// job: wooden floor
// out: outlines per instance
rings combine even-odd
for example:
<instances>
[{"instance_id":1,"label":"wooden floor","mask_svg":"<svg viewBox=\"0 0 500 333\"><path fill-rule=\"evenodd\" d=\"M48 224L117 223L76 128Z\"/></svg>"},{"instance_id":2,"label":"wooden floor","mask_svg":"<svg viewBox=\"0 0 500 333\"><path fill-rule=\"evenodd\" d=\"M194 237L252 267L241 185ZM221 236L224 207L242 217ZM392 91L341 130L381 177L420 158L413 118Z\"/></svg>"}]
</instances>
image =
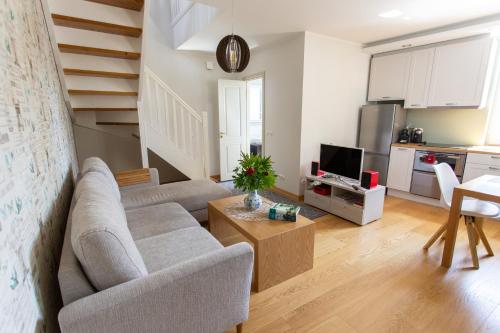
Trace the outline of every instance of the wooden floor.
<instances>
[{"instance_id":1,"label":"wooden floor","mask_svg":"<svg viewBox=\"0 0 500 333\"><path fill-rule=\"evenodd\" d=\"M447 214L443 209L389 197L386 201L384 218L367 226L360 227L336 217L329 215L316 220L315 257L313 269L301 275L262 292L251 294L250 317L244 325L244 332L433 332L500 332L500 223L485 221L485 231L497 256L487 258L483 245L479 246L481 268L476 271L468 268L472 266L464 225L460 227L453 267L449 270L440 267L443 242L437 243L426 253L421 249L425 242L446 218Z\"/></svg>"}]
</instances>

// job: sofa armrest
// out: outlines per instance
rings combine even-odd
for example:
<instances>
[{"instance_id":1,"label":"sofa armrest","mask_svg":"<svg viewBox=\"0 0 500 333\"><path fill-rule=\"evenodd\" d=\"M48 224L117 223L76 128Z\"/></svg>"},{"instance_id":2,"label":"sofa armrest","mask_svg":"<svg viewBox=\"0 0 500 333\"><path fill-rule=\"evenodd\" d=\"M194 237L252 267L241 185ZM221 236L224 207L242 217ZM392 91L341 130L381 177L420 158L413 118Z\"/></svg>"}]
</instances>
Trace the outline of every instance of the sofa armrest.
<instances>
[{"instance_id":1,"label":"sofa armrest","mask_svg":"<svg viewBox=\"0 0 500 333\"><path fill-rule=\"evenodd\" d=\"M133 280L102 291L90 296L83 298L63 307L59 314L59 321L62 332L206 332L222 332L248 318L250 292L253 263L253 248L247 243L240 243L204 255L151 274L143 278Z\"/></svg>"},{"instance_id":2,"label":"sofa armrest","mask_svg":"<svg viewBox=\"0 0 500 333\"><path fill-rule=\"evenodd\" d=\"M144 168L142 169L137 169L133 170L121 171L115 174L116 180L121 190L125 190L138 188L142 188L152 186L159 185L159 176L157 168Z\"/></svg>"}]
</instances>

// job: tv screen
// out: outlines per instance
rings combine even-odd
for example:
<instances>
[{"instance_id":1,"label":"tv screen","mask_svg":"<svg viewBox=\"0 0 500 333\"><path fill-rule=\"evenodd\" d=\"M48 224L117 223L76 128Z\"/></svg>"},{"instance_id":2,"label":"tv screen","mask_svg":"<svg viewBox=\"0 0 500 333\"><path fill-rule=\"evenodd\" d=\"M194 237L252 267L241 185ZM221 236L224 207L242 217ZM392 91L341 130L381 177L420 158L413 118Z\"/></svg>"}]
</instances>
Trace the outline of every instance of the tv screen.
<instances>
[{"instance_id":1,"label":"tv screen","mask_svg":"<svg viewBox=\"0 0 500 333\"><path fill-rule=\"evenodd\" d=\"M363 161L363 149L359 148L352 148L322 144L321 143L320 160L320 170L337 175L357 180L360 180Z\"/></svg>"}]
</instances>

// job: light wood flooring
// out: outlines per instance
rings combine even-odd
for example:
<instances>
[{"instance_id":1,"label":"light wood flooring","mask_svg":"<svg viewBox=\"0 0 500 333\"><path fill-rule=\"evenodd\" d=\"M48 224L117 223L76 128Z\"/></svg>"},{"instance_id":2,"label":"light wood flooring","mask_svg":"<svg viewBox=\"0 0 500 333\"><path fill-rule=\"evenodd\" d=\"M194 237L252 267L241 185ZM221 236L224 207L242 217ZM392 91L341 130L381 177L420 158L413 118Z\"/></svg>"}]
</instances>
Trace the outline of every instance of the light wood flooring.
<instances>
[{"instance_id":1,"label":"light wood flooring","mask_svg":"<svg viewBox=\"0 0 500 333\"><path fill-rule=\"evenodd\" d=\"M330 215L316 220L314 269L262 292L251 294L250 317L243 327L243 332L432 332L500 332L500 223L485 220L485 230L496 256L487 258L483 245L479 244L480 270L469 270L472 264L464 225L460 226L453 266L449 271L440 266L443 242L437 242L427 253L421 249L425 242L447 217L446 210L387 196L383 219L362 227Z\"/></svg>"}]
</instances>

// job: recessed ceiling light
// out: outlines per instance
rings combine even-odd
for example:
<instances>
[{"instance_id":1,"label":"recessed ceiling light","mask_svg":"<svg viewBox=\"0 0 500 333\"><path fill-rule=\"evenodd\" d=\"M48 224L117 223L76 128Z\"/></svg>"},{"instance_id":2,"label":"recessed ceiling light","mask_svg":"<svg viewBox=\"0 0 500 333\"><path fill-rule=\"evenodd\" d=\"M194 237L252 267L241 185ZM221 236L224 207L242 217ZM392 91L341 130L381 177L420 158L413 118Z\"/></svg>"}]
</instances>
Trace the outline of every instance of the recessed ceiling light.
<instances>
[{"instance_id":1,"label":"recessed ceiling light","mask_svg":"<svg viewBox=\"0 0 500 333\"><path fill-rule=\"evenodd\" d=\"M411 20L411 17L409 16L404 16L403 19L406 20Z\"/></svg>"},{"instance_id":2,"label":"recessed ceiling light","mask_svg":"<svg viewBox=\"0 0 500 333\"><path fill-rule=\"evenodd\" d=\"M392 10L378 14L379 17L386 18L392 18L400 16L403 14L401 11L397 10Z\"/></svg>"}]
</instances>

